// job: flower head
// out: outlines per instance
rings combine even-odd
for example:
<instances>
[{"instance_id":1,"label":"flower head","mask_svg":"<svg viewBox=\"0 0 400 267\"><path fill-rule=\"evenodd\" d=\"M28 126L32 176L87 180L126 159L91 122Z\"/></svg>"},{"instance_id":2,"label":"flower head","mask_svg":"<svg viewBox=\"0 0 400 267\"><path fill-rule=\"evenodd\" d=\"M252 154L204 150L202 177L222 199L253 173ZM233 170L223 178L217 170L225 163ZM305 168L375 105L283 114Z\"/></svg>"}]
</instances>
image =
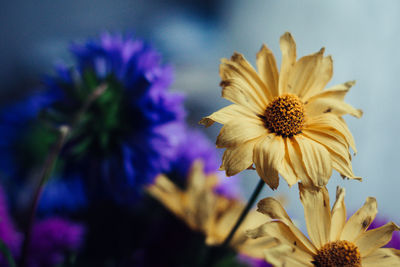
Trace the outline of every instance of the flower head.
<instances>
[{"instance_id":1,"label":"flower head","mask_svg":"<svg viewBox=\"0 0 400 267\"><path fill-rule=\"evenodd\" d=\"M33 105L17 104L4 111L7 117L15 117L14 121L18 122L20 113L29 121L16 129L18 135L11 134L11 130L2 134L7 135L8 139L2 139L8 149L3 151L5 155L11 154L20 169L31 171L43 162L47 151L55 139L55 133L52 128L61 124L66 124L75 126L60 156L55 174L62 179L81 179L86 183L88 195L110 196L119 202L135 200L142 189L143 184L150 183L158 173L170 171L172 162L176 160L179 136L170 133L179 133L185 114L182 95L168 90L173 75L171 67L162 65L160 54L140 39L127 35L103 33L99 38L82 43L76 43L71 46L71 52L77 63L70 68L58 64L56 77L47 77L45 90L23 100ZM8 121L4 120L7 129L15 129ZM15 106L19 107L17 115L12 112ZM33 106L35 112L31 112Z\"/></svg>"},{"instance_id":2,"label":"flower head","mask_svg":"<svg viewBox=\"0 0 400 267\"><path fill-rule=\"evenodd\" d=\"M182 190L166 177L161 175L156 178L155 183L147 188L149 194L161 202L164 206L181 219L192 229L203 233L206 237L206 244L211 245L217 245L221 244L229 233L235 222L244 208L244 204L236 199L226 197L215 192L218 183L218 177L213 174L206 176L203 170L203 165L201 161L196 161L192 166L187 183L186 189ZM252 257L258 258L262 258L262 250L259 248L267 246L271 241L258 240L255 242L245 236L244 229L257 225L263 217L255 211L251 211L234 236L230 245L239 252Z\"/></svg>"},{"instance_id":3,"label":"flower head","mask_svg":"<svg viewBox=\"0 0 400 267\"><path fill-rule=\"evenodd\" d=\"M306 190L300 182L300 198L303 205L309 239L295 226L279 202L272 198L265 198L258 203L258 211L266 215L268 219L267 223L247 232L248 236L255 238L261 237L277 241L277 245L265 249L265 259L275 266L346 266L350 267L387 266L400 266L400 251L387 248L380 248L391 240L393 232L400 230L398 226L392 222L373 230L367 230L377 214L377 204L375 198L369 197L361 208L346 221L346 208L344 202L345 190L338 187L336 194L336 200L331 210L329 202L329 195L325 187L318 190Z\"/></svg>"},{"instance_id":4,"label":"flower head","mask_svg":"<svg viewBox=\"0 0 400 267\"><path fill-rule=\"evenodd\" d=\"M221 167L230 176L255 165L258 174L273 190L279 186L279 173L291 186L301 179L304 185L320 187L326 185L334 168L343 176L353 179L361 179L353 174L349 147L355 148L353 137L341 115L349 114L359 118L363 113L344 102L344 97L355 82L349 82L323 90L331 78L333 70L331 57L323 55L324 49L296 60L296 44L290 33L285 33L280 40L282 55L282 65L279 73L274 56L269 48L263 45L257 56L258 73L241 54L235 53L230 59L222 59L220 69L222 97L234 103L199 121L207 127L216 122L224 124L217 139L217 147L225 149Z\"/></svg>"}]
</instances>

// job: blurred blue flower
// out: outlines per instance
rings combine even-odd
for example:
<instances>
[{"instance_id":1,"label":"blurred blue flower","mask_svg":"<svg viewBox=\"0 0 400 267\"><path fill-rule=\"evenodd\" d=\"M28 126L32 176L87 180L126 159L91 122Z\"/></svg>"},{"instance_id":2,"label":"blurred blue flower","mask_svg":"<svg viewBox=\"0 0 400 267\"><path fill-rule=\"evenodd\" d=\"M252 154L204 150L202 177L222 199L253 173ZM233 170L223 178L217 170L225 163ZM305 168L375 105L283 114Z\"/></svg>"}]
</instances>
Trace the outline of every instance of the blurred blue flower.
<instances>
[{"instance_id":1,"label":"blurred blue flower","mask_svg":"<svg viewBox=\"0 0 400 267\"><path fill-rule=\"evenodd\" d=\"M185 115L182 95L168 90L173 78L172 68L161 64L161 57L153 48L141 40L128 35L103 33L99 38L90 40L83 44L74 43L71 47L71 51L77 63L70 68L60 64L56 68L57 76L45 78L45 90L34 93L22 101L3 110L0 122L0 159L5 159L1 167L3 172L14 176L25 177L28 173L12 170L27 170L31 172L41 166L48 150L57 138L54 128L62 124L75 125L71 135L61 154L55 170L58 181L50 184L48 190L64 188L55 199L46 198L42 201L69 201L58 205L67 206L77 201L71 200L76 194L68 194L63 183L68 179L83 179L89 199L109 197L120 203L128 203L136 200L142 191L142 185L150 182L159 172L170 172L172 162L176 161L180 133ZM107 88L89 105L87 110L77 118L78 111L82 109L102 84ZM41 202L40 208L47 206ZM62 192L68 195L61 198Z\"/></svg>"},{"instance_id":2,"label":"blurred blue flower","mask_svg":"<svg viewBox=\"0 0 400 267\"><path fill-rule=\"evenodd\" d=\"M72 177L68 179L58 179L55 177L50 180L44 189L41 198L39 209L41 213L46 214L62 213L67 211L72 212L78 211L84 209L88 204L88 198L85 185L83 181L80 177Z\"/></svg>"}]
</instances>

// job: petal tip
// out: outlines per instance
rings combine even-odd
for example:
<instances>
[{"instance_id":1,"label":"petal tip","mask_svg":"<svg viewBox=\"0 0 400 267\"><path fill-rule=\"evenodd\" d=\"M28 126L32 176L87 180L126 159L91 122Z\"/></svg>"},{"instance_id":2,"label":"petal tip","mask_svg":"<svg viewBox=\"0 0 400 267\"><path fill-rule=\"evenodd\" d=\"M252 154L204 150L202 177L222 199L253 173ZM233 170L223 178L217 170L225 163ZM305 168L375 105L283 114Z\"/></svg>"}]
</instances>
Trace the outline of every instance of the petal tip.
<instances>
[{"instance_id":1,"label":"petal tip","mask_svg":"<svg viewBox=\"0 0 400 267\"><path fill-rule=\"evenodd\" d=\"M207 128L214 124L215 121L214 121L211 119L207 117L205 117L201 119L198 123L198 124L203 125Z\"/></svg>"}]
</instances>

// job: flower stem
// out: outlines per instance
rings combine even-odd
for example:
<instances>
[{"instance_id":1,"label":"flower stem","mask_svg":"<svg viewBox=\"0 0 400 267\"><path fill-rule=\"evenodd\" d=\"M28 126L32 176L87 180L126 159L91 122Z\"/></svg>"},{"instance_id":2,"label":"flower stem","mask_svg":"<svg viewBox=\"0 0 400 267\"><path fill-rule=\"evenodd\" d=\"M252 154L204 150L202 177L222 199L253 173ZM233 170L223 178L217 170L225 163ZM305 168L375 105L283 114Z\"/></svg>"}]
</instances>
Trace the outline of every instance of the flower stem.
<instances>
[{"instance_id":1,"label":"flower stem","mask_svg":"<svg viewBox=\"0 0 400 267\"><path fill-rule=\"evenodd\" d=\"M35 191L28 219L28 223L25 232L25 238L23 244L21 255L19 263L19 267L24 267L26 266L29 247L31 241L32 229L35 219L36 212L39 202L42 193L47 181L50 177L58 157L64 145L67 141L70 135L75 129L79 124L83 116L95 100L102 95L107 88L107 84L101 84L90 94L82 106L78 111L72 120L69 126L62 126L59 128L60 134L55 144L52 148L47 157L42 170L38 186Z\"/></svg>"},{"instance_id":2,"label":"flower stem","mask_svg":"<svg viewBox=\"0 0 400 267\"><path fill-rule=\"evenodd\" d=\"M264 181L260 179L249 200L247 204L242 212L239 217L234 226L231 230L229 234L222 244L222 248L228 246L234 235L237 230L246 217L251 208L254 204L265 183Z\"/></svg>"},{"instance_id":3,"label":"flower stem","mask_svg":"<svg viewBox=\"0 0 400 267\"><path fill-rule=\"evenodd\" d=\"M19 266L24 267L26 264L27 257L29 245L31 240L32 229L38 204L43 190L45 185L51 174L61 150L65 142L67 136L69 132L69 127L65 126L61 126L59 130L60 132L59 136L56 143L52 148L46 159L41 173L39 182L38 186L35 191L28 219L28 223L26 229L25 234Z\"/></svg>"}]
</instances>

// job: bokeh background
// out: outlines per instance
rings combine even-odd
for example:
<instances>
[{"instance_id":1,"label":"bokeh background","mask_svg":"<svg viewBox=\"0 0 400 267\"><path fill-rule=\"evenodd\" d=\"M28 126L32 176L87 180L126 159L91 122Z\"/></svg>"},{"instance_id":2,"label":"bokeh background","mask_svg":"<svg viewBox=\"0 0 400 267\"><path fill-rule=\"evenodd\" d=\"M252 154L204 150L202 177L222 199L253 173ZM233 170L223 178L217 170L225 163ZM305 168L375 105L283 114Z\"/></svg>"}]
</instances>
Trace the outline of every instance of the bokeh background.
<instances>
[{"instance_id":1,"label":"bokeh background","mask_svg":"<svg viewBox=\"0 0 400 267\"><path fill-rule=\"evenodd\" d=\"M69 62L68 47L70 42L82 40L95 36L104 31L115 31L132 32L150 42L163 54L164 61L173 65L175 69L174 90L186 92L187 97L186 106L189 111L189 121L194 126L204 116L226 105L227 101L220 98L218 67L220 58L229 56L235 51L242 52L251 63L255 63L255 54L264 42L274 51L280 63L279 38L285 31L291 31L297 43L299 57L314 52L325 46L327 54L332 54L334 61L334 76L330 85L357 79L357 84L347 96L347 101L355 106L364 110L364 116L359 120L349 117L345 117L355 138L359 153L353 159L354 174L364 177L363 183L355 181L343 181L336 172L329 183L330 194L333 199L336 185L344 186L347 191L346 201L349 211L353 211L362 205L367 196L377 196L379 207L379 214L400 223L399 202L400 198L399 159L400 143L398 139L400 129L399 118L399 91L400 52L398 48L400 39L400 2L396 1L311 1L293 1L184 0L103 0L91 1L17 0L0 2L0 94L0 103L4 103L39 85L43 74L52 73L54 63L58 61ZM276 193L266 189L261 194L286 196L289 213L302 223L302 209L297 200L298 194L297 187L290 190L283 181ZM241 180L244 198L248 197L258 179L254 171L244 171ZM213 141L216 137L220 126L214 126L204 130Z\"/></svg>"}]
</instances>

